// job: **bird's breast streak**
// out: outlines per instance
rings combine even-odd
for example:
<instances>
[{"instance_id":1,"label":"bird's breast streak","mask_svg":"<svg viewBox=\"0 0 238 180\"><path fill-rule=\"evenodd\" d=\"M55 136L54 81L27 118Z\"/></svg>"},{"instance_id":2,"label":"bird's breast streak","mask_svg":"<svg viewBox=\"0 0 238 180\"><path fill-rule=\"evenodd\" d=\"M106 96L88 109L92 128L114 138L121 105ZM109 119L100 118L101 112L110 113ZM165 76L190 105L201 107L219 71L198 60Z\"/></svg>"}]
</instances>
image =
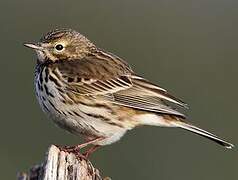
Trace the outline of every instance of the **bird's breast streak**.
<instances>
[{"instance_id":1,"label":"bird's breast streak","mask_svg":"<svg viewBox=\"0 0 238 180\"><path fill-rule=\"evenodd\" d=\"M39 84L35 83L37 97L40 105L44 112L59 126L75 134L88 134L98 136L112 137L112 139L116 139L120 137L120 134L124 134L125 130L124 131L122 127L114 125L118 123L115 123L111 122L113 118L110 113L108 109L102 106L96 107L90 106L86 104L75 103L71 104L65 104L62 100L63 98L60 91L56 88L56 84L49 80L45 81L45 70L41 74L43 81L41 85L43 89L39 87ZM39 82L40 74L36 77L37 81L35 82ZM111 140L106 143L112 142ZM46 89L43 87L47 87Z\"/></svg>"}]
</instances>

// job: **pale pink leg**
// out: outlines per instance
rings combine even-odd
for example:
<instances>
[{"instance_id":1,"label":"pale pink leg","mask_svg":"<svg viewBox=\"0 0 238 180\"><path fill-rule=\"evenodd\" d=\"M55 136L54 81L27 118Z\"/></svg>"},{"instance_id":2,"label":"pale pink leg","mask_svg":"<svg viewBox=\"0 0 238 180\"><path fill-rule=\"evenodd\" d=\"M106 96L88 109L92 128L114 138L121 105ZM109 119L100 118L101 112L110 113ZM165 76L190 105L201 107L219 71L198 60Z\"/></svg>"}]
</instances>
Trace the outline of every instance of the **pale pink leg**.
<instances>
[{"instance_id":1,"label":"pale pink leg","mask_svg":"<svg viewBox=\"0 0 238 180\"><path fill-rule=\"evenodd\" d=\"M82 144L81 144L74 146L61 147L58 147L61 149L67 152L76 154L78 157L82 158L87 159L89 155L93 153L99 146L96 145L91 148L88 149L85 153L86 154L82 154L80 153L80 149L81 149L87 146L102 140L104 139L103 137L100 137L90 140L89 141Z\"/></svg>"},{"instance_id":2,"label":"pale pink leg","mask_svg":"<svg viewBox=\"0 0 238 180\"><path fill-rule=\"evenodd\" d=\"M100 141L104 139L103 137L99 137L97 138L96 138L82 144L76 145L75 148L77 149L81 149L89 145Z\"/></svg>"}]
</instances>

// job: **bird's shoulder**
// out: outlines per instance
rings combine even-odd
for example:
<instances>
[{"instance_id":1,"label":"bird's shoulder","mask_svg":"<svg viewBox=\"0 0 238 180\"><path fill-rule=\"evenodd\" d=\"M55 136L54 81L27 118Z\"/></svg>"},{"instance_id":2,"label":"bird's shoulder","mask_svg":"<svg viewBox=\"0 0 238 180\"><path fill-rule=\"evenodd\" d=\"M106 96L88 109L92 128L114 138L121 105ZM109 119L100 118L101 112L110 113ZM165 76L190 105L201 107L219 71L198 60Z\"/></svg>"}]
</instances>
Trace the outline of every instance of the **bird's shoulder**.
<instances>
[{"instance_id":1,"label":"bird's shoulder","mask_svg":"<svg viewBox=\"0 0 238 180\"><path fill-rule=\"evenodd\" d=\"M106 52L102 50L96 49L85 56L81 58L77 58L69 60L65 59L57 61L53 63L49 63L48 66L52 69L58 69L62 75L66 77L90 79L105 80L117 78L121 76L129 76L134 73L133 72L130 66L124 61L120 58L110 53Z\"/></svg>"}]
</instances>

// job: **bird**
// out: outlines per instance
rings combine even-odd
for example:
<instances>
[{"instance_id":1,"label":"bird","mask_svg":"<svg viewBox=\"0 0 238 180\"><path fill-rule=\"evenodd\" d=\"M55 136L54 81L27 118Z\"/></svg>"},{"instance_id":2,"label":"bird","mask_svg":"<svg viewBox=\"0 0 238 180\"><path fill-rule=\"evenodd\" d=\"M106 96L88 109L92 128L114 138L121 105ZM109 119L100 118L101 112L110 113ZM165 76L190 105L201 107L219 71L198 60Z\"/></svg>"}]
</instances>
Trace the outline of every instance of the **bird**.
<instances>
[{"instance_id":1,"label":"bird","mask_svg":"<svg viewBox=\"0 0 238 180\"><path fill-rule=\"evenodd\" d=\"M42 109L47 115L51 119L60 127L73 134L83 137L84 143L73 146L67 149L77 151L88 146L93 146L84 152L85 158L102 146L111 144L120 140L127 131L139 126L150 125L150 126L171 127L181 128L207 138L231 150L234 145L211 133L196 126L189 122L188 118L178 110L178 107L185 108L189 107L184 101L172 95L165 89L153 83L134 72L128 63L121 58L98 47L92 42L80 33L74 30L66 28L62 28L53 30L45 34L38 42L32 43L24 43L25 46L32 49L36 52L37 57L34 80L36 97Z\"/></svg>"}]
</instances>

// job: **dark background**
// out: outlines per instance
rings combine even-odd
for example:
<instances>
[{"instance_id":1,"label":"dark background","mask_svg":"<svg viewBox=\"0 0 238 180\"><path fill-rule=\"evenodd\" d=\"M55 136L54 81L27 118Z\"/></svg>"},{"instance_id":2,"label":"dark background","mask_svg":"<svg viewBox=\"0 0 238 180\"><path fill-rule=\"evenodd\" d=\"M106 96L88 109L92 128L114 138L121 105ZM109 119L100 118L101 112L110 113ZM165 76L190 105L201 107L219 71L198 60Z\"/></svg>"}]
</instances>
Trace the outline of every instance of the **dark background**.
<instances>
[{"instance_id":1,"label":"dark background","mask_svg":"<svg viewBox=\"0 0 238 180\"><path fill-rule=\"evenodd\" d=\"M114 53L128 61L137 73L167 89L190 104L188 115L192 122L221 136L236 144L238 143L237 128L237 95L238 53L237 49L238 41L238 0L160 0L156 1L128 0L113 1L105 0L101 1L95 0L82 1L44 0L39 1L25 0L0 0L0 6L1 64L0 79L1 118L0 141L1 179L14 179L18 171L26 171L29 167L42 161L47 147L52 143L56 144L71 145L81 142L80 138L69 134L56 127L44 115L37 104L33 88L33 76L36 56L31 51L23 47L23 42L30 41L36 41L46 32L57 27L69 27L79 31L93 41L100 47ZM99 168L103 174L116 179L137 179L196 180L207 179L211 180L238 179L238 157L237 148L228 150L200 137L179 129L152 127L143 127L129 132L120 142L103 148L94 154L91 158L95 166Z\"/></svg>"}]
</instances>

